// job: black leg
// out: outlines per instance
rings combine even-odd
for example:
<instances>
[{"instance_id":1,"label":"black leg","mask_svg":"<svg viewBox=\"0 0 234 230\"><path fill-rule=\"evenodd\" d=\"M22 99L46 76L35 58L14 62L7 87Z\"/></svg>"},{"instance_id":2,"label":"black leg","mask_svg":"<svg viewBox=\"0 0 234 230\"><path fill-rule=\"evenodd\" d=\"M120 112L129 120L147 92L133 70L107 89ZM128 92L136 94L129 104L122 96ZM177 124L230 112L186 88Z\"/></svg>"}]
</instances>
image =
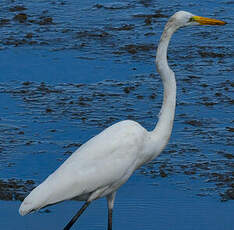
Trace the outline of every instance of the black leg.
<instances>
[{"instance_id":1,"label":"black leg","mask_svg":"<svg viewBox=\"0 0 234 230\"><path fill-rule=\"evenodd\" d=\"M63 230L69 230L79 217L83 213L90 203L90 202L87 201L76 214L71 220L64 228Z\"/></svg>"},{"instance_id":2,"label":"black leg","mask_svg":"<svg viewBox=\"0 0 234 230\"><path fill-rule=\"evenodd\" d=\"M113 211L114 203L116 192L114 192L112 193L108 195L107 195L108 211L108 230L112 230L112 215Z\"/></svg>"},{"instance_id":3,"label":"black leg","mask_svg":"<svg viewBox=\"0 0 234 230\"><path fill-rule=\"evenodd\" d=\"M112 230L112 210L114 209L109 209L108 207L108 230Z\"/></svg>"}]
</instances>

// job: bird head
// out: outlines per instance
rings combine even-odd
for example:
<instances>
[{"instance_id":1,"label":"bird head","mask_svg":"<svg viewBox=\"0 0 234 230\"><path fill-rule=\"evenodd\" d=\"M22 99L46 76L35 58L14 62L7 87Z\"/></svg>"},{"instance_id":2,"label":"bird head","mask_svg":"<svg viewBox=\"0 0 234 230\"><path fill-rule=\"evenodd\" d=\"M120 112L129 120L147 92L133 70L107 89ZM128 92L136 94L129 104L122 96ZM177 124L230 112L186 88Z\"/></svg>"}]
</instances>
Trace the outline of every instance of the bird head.
<instances>
[{"instance_id":1,"label":"bird head","mask_svg":"<svg viewBox=\"0 0 234 230\"><path fill-rule=\"evenodd\" d=\"M225 22L220 20L209 18L197 16L188 12L184 11L177 11L169 20L175 24L177 28L192 25L224 25L227 23Z\"/></svg>"}]
</instances>

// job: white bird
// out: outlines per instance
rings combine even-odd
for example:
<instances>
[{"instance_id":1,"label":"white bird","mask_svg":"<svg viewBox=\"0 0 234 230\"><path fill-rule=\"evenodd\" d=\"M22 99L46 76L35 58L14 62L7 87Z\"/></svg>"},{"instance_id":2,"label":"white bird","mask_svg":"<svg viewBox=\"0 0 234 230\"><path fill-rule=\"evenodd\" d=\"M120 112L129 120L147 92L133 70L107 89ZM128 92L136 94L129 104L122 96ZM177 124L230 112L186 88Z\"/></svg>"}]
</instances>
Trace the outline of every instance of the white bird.
<instances>
[{"instance_id":1,"label":"white bird","mask_svg":"<svg viewBox=\"0 0 234 230\"><path fill-rule=\"evenodd\" d=\"M92 201L102 197L106 197L108 205L108 230L112 230L112 211L117 189L126 182L135 170L159 155L168 143L172 130L174 118L176 102L176 82L174 73L168 65L167 58L167 50L172 34L181 27L192 25L223 25L227 23L217 20L196 16L188 12L180 11L171 16L165 27L158 46L156 58L156 66L162 80L164 91L163 102L158 122L156 126L152 131L148 131L137 122L130 120L121 121L107 128L96 136L92 138L75 151L64 163L43 182L32 191L24 200L20 207L19 212L21 215L25 215L33 211L38 210L46 206L70 199L75 199L86 202L63 230L69 229Z\"/></svg>"}]
</instances>

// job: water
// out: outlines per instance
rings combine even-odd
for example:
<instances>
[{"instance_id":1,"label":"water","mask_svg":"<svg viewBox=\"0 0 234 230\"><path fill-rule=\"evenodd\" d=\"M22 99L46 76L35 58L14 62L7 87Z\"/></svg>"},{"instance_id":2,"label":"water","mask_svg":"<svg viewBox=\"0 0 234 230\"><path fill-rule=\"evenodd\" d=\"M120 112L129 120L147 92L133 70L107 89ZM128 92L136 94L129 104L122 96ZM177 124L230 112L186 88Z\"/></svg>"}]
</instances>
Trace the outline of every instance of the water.
<instances>
[{"instance_id":1,"label":"water","mask_svg":"<svg viewBox=\"0 0 234 230\"><path fill-rule=\"evenodd\" d=\"M18 216L19 201L36 185L55 169L79 146L91 137L110 125L120 120L131 119L138 121L150 131L155 124L162 100L162 87L160 79L155 71L154 60L156 47L167 18L177 10L187 10L195 14L222 19L229 23L223 27L195 27L182 29L174 35L170 45L168 54L170 65L175 72L178 86L176 116L172 137L166 150L154 161L138 170L117 195L114 217L114 228L157 229L232 229L233 221L233 157L233 52L233 25L232 21L233 3L229 1L205 1L195 3L191 1L156 2L150 1L126 1L122 2L104 1L89 1L85 3L64 1L1 1L0 6L0 139L0 213L0 229L61 229L81 204L72 200L25 217ZM106 225L106 205L104 199L93 203L76 226L82 229L103 229Z\"/></svg>"},{"instance_id":2,"label":"water","mask_svg":"<svg viewBox=\"0 0 234 230\"><path fill-rule=\"evenodd\" d=\"M153 185L151 179L144 178L140 175L134 175L119 191L116 198L116 202L113 217L113 228L117 229L121 228L126 229L152 229L157 228L163 230L171 229L194 230L210 229L219 230L221 229L228 230L232 229L233 221L233 203L229 202L216 202L209 197L198 198L193 196L190 192L184 192L179 190L173 186L169 186L166 181L162 181L159 186ZM50 212L42 212L24 217L22 218L14 213L20 202L5 201L1 201L1 208L7 216L14 217L14 222L12 219L1 216L1 228L6 229L19 229L33 229L37 230L44 229L63 229L65 222L69 221L71 216L75 214L80 206L79 202L71 201L54 206L49 208ZM73 228L76 229L106 229L107 214L106 201L102 199L92 203Z\"/></svg>"}]
</instances>

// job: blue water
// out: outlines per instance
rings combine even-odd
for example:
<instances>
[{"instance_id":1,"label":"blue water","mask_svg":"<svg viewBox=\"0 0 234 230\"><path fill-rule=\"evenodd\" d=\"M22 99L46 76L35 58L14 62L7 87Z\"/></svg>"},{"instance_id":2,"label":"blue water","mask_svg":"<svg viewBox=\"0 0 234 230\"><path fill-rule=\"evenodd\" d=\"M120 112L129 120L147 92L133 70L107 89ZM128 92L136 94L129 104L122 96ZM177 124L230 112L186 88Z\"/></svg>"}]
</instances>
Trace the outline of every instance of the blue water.
<instances>
[{"instance_id":1,"label":"blue water","mask_svg":"<svg viewBox=\"0 0 234 230\"><path fill-rule=\"evenodd\" d=\"M127 184L122 187L117 194L113 217L113 228L117 229L121 228L126 229L152 229L157 228L161 230L173 229L192 230L214 229L215 230L231 230L233 225L233 202L226 203L216 202L210 198L198 198L193 196L191 192L179 191L176 187L168 186L168 182L161 182L159 186L152 185L150 180L138 175L134 175ZM11 202L1 201L1 207L4 211L5 215L0 217L1 223L1 228L6 229L22 229L62 229L65 223L69 221L71 216L75 214L80 206L79 202L70 201L51 207L49 213L42 212L23 217L23 218L15 214L15 210L18 206L20 202ZM92 203L76 224L73 229L106 229L107 214L106 201L102 199ZM14 217L13 221L5 216Z\"/></svg>"},{"instance_id":2,"label":"blue water","mask_svg":"<svg viewBox=\"0 0 234 230\"><path fill-rule=\"evenodd\" d=\"M118 191L114 213L114 229L184 229L233 230L233 200L226 191L233 191L233 169L234 165L233 144L233 28L232 15L234 4L229 1L204 1L200 2L188 1L159 2L147 1L125 1L119 2L94 0L82 3L74 1L9 1L3 0L0 5L0 180L10 184L12 179L21 183L32 179L37 185L52 172L81 144L111 124L124 119L134 119L150 130L155 126L162 99L162 87L161 82L155 70L154 61L157 44L164 26L169 16L180 9L204 16L217 18L229 22L224 27L201 27L183 28L174 35L169 48L168 58L171 67L175 71L178 85L176 114L173 132L169 145L161 155L151 163L138 170L127 183ZM30 189L3 187L0 182L1 189L0 214L0 229L61 229L82 204L74 201L65 202L48 208L49 213L43 211L24 217L18 215L19 200L15 194L27 195ZM104 199L92 204L74 227L82 229L103 229L106 225L106 204ZM27 18L21 22L14 16L25 13ZM16 6L24 6L25 10L17 10ZM10 199L6 194L14 194Z\"/></svg>"}]
</instances>

